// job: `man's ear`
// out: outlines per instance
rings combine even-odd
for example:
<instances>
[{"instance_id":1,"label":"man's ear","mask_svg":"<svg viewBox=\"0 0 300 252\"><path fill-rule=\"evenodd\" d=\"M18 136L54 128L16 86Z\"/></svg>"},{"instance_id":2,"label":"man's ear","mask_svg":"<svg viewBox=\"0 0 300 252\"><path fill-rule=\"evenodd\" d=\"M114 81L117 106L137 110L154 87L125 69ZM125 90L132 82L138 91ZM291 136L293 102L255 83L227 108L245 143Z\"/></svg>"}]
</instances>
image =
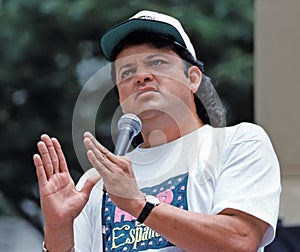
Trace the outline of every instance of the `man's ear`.
<instances>
[{"instance_id":1,"label":"man's ear","mask_svg":"<svg viewBox=\"0 0 300 252\"><path fill-rule=\"evenodd\" d=\"M192 66L188 69L188 73L189 85L190 83L189 87L192 92L195 93L198 89L201 83L202 77L202 73L200 69L196 66Z\"/></svg>"}]
</instances>

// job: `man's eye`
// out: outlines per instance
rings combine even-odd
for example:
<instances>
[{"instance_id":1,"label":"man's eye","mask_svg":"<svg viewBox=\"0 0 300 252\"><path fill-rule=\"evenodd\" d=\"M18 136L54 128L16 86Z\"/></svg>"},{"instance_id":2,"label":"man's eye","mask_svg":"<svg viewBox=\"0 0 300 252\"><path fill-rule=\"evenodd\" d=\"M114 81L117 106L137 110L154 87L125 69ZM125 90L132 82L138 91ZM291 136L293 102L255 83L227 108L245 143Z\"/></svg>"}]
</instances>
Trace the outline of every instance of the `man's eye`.
<instances>
[{"instance_id":1,"label":"man's eye","mask_svg":"<svg viewBox=\"0 0 300 252\"><path fill-rule=\"evenodd\" d=\"M123 71L121 74L121 79L124 79L128 77L132 74L133 74L134 71L132 70L125 70L127 71Z\"/></svg>"},{"instance_id":2,"label":"man's eye","mask_svg":"<svg viewBox=\"0 0 300 252\"><path fill-rule=\"evenodd\" d=\"M157 60L153 60L148 64L151 66L158 66L164 64L162 63L166 63L162 60L156 59Z\"/></svg>"}]
</instances>

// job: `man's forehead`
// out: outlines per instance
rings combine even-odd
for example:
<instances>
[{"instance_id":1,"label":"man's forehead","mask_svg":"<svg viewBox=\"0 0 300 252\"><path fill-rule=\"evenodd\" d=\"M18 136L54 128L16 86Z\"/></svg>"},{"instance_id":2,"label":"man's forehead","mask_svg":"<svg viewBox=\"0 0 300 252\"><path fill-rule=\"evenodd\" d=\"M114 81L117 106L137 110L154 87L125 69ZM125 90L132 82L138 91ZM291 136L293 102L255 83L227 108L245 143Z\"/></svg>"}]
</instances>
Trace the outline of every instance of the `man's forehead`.
<instances>
[{"instance_id":1,"label":"man's forehead","mask_svg":"<svg viewBox=\"0 0 300 252\"><path fill-rule=\"evenodd\" d=\"M175 56L171 54L167 54L163 52L153 52L151 53L136 53L119 58L117 61L126 61L132 59L150 60L156 57L172 58Z\"/></svg>"},{"instance_id":2,"label":"man's forehead","mask_svg":"<svg viewBox=\"0 0 300 252\"><path fill-rule=\"evenodd\" d=\"M150 43L142 43L144 44L131 45L127 46L120 51L117 56L117 58L119 58L123 55L129 55L147 53L172 53L173 52L171 48L172 47L166 46L159 48L155 46Z\"/></svg>"}]
</instances>

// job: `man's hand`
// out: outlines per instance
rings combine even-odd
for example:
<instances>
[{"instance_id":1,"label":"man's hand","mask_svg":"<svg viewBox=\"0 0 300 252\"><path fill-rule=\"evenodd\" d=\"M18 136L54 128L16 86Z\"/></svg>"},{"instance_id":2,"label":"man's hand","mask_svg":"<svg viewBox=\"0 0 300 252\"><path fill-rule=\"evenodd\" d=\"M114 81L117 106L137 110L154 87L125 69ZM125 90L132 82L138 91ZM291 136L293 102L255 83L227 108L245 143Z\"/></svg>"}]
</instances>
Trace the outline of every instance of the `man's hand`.
<instances>
[{"instance_id":1,"label":"man's hand","mask_svg":"<svg viewBox=\"0 0 300 252\"><path fill-rule=\"evenodd\" d=\"M81 191L77 190L68 170L67 164L61 147L57 139L48 137L45 133L41 138L37 145L40 154L35 154L33 158L36 169L39 187L41 206L44 218L45 226L45 240L47 247L50 251L54 249L59 252L59 241L56 239L61 239L64 237L70 239L68 248L73 242L73 221L79 214L87 202L91 191L94 185L100 178L88 178L85 184ZM64 244L68 244L66 240Z\"/></svg>"},{"instance_id":2,"label":"man's hand","mask_svg":"<svg viewBox=\"0 0 300 252\"><path fill-rule=\"evenodd\" d=\"M117 156L112 153L99 143L91 133L87 132L84 135L84 143L87 149L87 154L88 158L91 163L97 170L100 174L104 181L105 187L115 205L121 209L126 211L134 216L138 215L145 204L145 200L144 195L140 190L137 185L132 167L131 162L127 157L121 156Z\"/></svg>"}]
</instances>

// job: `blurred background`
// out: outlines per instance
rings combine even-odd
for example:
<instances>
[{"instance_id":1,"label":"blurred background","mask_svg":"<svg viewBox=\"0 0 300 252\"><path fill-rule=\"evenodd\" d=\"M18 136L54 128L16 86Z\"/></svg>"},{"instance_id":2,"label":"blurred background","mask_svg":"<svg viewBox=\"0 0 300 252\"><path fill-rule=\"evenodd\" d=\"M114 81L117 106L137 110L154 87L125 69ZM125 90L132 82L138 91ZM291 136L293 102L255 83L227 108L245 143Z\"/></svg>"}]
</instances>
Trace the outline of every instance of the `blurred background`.
<instances>
[{"instance_id":1,"label":"blurred background","mask_svg":"<svg viewBox=\"0 0 300 252\"><path fill-rule=\"evenodd\" d=\"M238 1L234 0L202 1L156 0L149 1L139 0L122 1L118 0L103 1L89 0L0 0L0 132L1 136L0 155L0 250L12 252L19 251L40 251L43 238L43 220L40 209L37 181L32 160L40 134L47 133L58 138L61 142L66 155L71 173L76 182L83 172L75 153L72 140L72 120L75 103L86 81L98 70L106 64L99 46L99 39L106 29L143 9L149 9L173 15L181 20L194 45L198 56L205 64L205 73L211 78L227 112L227 126L245 121L261 124L270 135L281 162L282 168L283 191L278 234L274 243L269 247L267 251L297 251L300 221L299 212L300 157L299 144L299 100L296 96L299 92L299 55L300 34L297 26L300 20L300 0L248 0ZM111 112L115 107L117 101L108 99L97 117L95 128L98 137L108 148L113 148L111 132Z\"/></svg>"}]
</instances>

